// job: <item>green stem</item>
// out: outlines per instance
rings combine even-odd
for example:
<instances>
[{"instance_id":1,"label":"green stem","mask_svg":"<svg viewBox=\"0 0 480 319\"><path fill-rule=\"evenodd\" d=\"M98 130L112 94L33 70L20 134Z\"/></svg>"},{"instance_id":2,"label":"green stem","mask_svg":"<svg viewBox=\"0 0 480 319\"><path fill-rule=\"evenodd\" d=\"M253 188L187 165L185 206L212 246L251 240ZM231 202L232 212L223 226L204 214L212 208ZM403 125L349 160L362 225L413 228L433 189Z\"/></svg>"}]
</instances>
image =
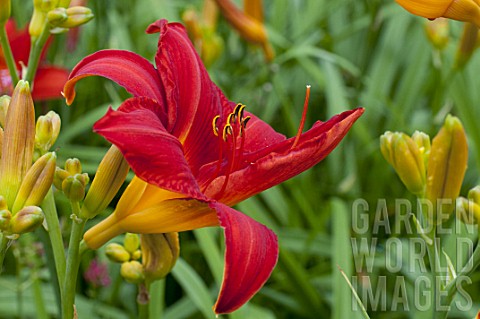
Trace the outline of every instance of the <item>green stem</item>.
<instances>
[{"instance_id":1,"label":"green stem","mask_svg":"<svg viewBox=\"0 0 480 319\"><path fill-rule=\"evenodd\" d=\"M78 219L80 211L80 207L78 202L72 202L72 219L73 219L67 259L66 271L62 303L62 319L72 319L73 315L77 277L80 258L80 242L83 235L83 231L86 221L85 219Z\"/></svg>"},{"instance_id":2,"label":"green stem","mask_svg":"<svg viewBox=\"0 0 480 319\"><path fill-rule=\"evenodd\" d=\"M149 317L149 306L148 302L147 304L136 303L138 304L138 319L148 319Z\"/></svg>"},{"instance_id":3,"label":"green stem","mask_svg":"<svg viewBox=\"0 0 480 319\"><path fill-rule=\"evenodd\" d=\"M53 193L52 189L50 189L45 198L41 206L44 213L48 229L47 229L53 253L57 275L57 279L59 283L60 292L63 296L63 284L62 284L65 280L66 265L65 260L65 253L63 245L63 241L59 222Z\"/></svg>"},{"instance_id":4,"label":"green stem","mask_svg":"<svg viewBox=\"0 0 480 319\"><path fill-rule=\"evenodd\" d=\"M19 81L19 77L18 77L16 65L12 52L8 39L8 34L7 36L5 25L3 25L0 32L0 42L2 50L3 50L5 61L7 65L12 81L12 85L15 87L16 83Z\"/></svg>"},{"instance_id":5,"label":"green stem","mask_svg":"<svg viewBox=\"0 0 480 319\"><path fill-rule=\"evenodd\" d=\"M5 235L1 234L0 233L1 238L0 247L0 275L3 270L3 264L8 247L9 240Z\"/></svg>"},{"instance_id":6,"label":"green stem","mask_svg":"<svg viewBox=\"0 0 480 319\"><path fill-rule=\"evenodd\" d=\"M32 285L36 310L36 318L41 319L48 319L49 317L45 307L45 305L41 288L41 282L38 276L37 270L35 270L33 281L33 285Z\"/></svg>"},{"instance_id":7,"label":"green stem","mask_svg":"<svg viewBox=\"0 0 480 319\"><path fill-rule=\"evenodd\" d=\"M163 280L158 280L153 282L150 286L150 292L149 313L151 318L160 319L163 317L164 302L165 290L165 279L161 279Z\"/></svg>"},{"instance_id":8,"label":"green stem","mask_svg":"<svg viewBox=\"0 0 480 319\"><path fill-rule=\"evenodd\" d=\"M39 37L35 39L32 39L31 48L28 63L27 71L25 76L25 80L32 84L38 67L41 54L44 46L49 37L50 33L49 29L45 26L42 31Z\"/></svg>"}]
</instances>

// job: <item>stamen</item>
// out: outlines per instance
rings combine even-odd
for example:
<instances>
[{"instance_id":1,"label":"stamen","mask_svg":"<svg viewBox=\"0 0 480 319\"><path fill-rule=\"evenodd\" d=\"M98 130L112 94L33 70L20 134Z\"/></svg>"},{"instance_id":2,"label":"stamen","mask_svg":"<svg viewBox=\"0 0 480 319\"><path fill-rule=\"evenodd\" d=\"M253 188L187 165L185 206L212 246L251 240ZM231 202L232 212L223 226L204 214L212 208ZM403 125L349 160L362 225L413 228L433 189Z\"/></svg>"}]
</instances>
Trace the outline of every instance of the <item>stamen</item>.
<instances>
[{"instance_id":1,"label":"stamen","mask_svg":"<svg viewBox=\"0 0 480 319\"><path fill-rule=\"evenodd\" d=\"M226 124L223 129L223 134L222 136L224 141L226 142L227 140L228 135L233 135L233 133L232 126L230 124Z\"/></svg>"},{"instance_id":2,"label":"stamen","mask_svg":"<svg viewBox=\"0 0 480 319\"><path fill-rule=\"evenodd\" d=\"M233 134L232 143L232 149L231 153L230 164L225 175L225 179L221 189L215 196L216 199L222 198L221 197L226 189L229 179L230 175L233 171L235 167L235 163L236 145L236 137L233 133L233 128L232 130L232 136ZM227 126L228 124L231 129L231 127L228 123Z\"/></svg>"},{"instance_id":3,"label":"stamen","mask_svg":"<svg viewBox=\"0 0 480 319\"><path fill-rule=\"evenodd\" d=\"M218 136L219 129L217 125L217 123L220 117L220 115L218 115L214 117L212 121L212 126L213 132L215 136Z\"/></svg>"},{"instance_id":4,"label":"stamen","mask_svg":"<svg viewBox=\"0 0 480 319\"><path fill-rule=\"evenodd\" d=\"M306 117L308 109L308 105L310 94L310 90L311 86L307 84L306 89L306 93L303 110L302 117L298 131L295 139L293 143L291 148L294 148L297 144L303 131L304 125L305 125Z\"/></svg>"}]
</instances>

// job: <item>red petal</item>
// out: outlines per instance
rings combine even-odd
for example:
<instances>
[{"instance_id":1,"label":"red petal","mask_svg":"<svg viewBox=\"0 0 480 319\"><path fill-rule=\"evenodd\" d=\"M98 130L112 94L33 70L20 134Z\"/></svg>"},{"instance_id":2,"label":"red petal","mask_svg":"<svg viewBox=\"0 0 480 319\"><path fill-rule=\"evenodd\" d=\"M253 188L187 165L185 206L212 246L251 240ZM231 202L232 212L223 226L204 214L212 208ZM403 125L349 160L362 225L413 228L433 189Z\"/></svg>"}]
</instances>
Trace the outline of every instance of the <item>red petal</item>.
<instances>
[{"instance_id":1,"label":"red petal","mask_svg":"<svg viewBox=\"0 0 480 319\"><path fill-rule=\"evenodd\" d=\"M32 95L34 100L42 100L62 97L62 94L61 94L63 87L67 80L69 72L66 69L54 67L40 67L37 71L37 73L35 77L33 90Z\"/></svg>"},{"instance_id":2,"label":"red petal","mask_svg":"<svg viewBox=\"0 0 480 319\"><path fill-rule=\"evenodd\" d=\"M147 182L168 190L184 194L197 199L205 198L201 193L197 184L184 157L182 147L177 138L167 132L163 125L162 108L156 101L144 97L127 99L120 107L118 111L109 110L105 116L94 125L94 130L119 148L137 176Z\"/></svg>"},{"instance_id":3,"label":"red petal","mask_svg":"<svg viewBox=\"0 0 480 319\"><path fill-rule=\"evenodd\" d=\"M27 66L30 49L30 36L26 27L21 30L18 30L13 19L10 19L5 26L14 58L20 68L18 62L22 62Z\"/></svg>"},{"instance_id":4,"label":"red petal","mask_svg":"<svg viewBox=\"0 0 480 319\"><path fill-rule=\"evenodd\" d=\"M195 175L200 166L218 159L218 140L213 133L211 122L216 115L223 115L224 111L231 112L233 108L223 94L210 79L208 74L202 62L189 39L184 27L177 23L166 23L166 20L159 20L147 29L148 33L160 32L160 36L156 58L156 64L162 81L165 88L169 122L167 129L177 136L184 146L186 157Z\"/></svg>"},{"instance_id":5,"label":"red petal","mask_svg":"<svg viewBox=\"0 0 480 319\"><path fill-rule=\"evenodd\" d=\"M265 283L270 276L278 260L278 246L277 237L271 230L242 213L220 203L211 203L210 207L216 210L220 224L224 229L226 249L225 250L225 265L223 282L218 299L214 307L214 311L218 314L231 312L237 309L247 302Z\"/></svg>"},{"instance_id":6,"label":"red petal","mask_svg":"<svg viewBox=\"0 0 480 319\"><path fill-rule=\"evenodd\" d=\"M221 196L217 195L223 185L225 177L221 176L212 181L204 192L209 197L214 198L230 206L295 176L317 164L333 150L343 138L353 124L363 113L364 109L360 108L350 111L344 112L323 123L318 122L308 131L303 134L295 148L291 148L294 138L289 139L244 157L243 167L231 174L226 188Z\"/></svg>"},{"instance_id":7,"label":"red petal","mask_svg":"<svg viewBox=\"0 0 480 319\"><path fill-rule=\"evenodd\" d=\"M157 72L151 63L144 58L132 52L120 50L102 50L88 56L78 63L72 71L64 88L64 94L69 105L73 102L75 95L74 87L76 82L81 79L88 76L102 76L114 81L123 87L130 93L135 96L145 96L156 100L164 106L163 89Z\"/></svg>"}]
</instances>

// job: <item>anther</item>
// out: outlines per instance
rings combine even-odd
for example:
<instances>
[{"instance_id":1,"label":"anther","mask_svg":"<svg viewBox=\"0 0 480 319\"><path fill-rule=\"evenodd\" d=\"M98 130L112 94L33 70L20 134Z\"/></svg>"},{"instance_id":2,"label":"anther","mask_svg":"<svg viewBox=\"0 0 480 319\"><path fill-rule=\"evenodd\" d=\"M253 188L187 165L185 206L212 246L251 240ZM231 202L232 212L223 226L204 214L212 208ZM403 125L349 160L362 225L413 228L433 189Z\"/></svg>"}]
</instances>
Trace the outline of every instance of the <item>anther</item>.
<instances>
[{"instance_id":1,"label":"anther","mask_svg":"<svg viewBox=\"0 0 480 319\"><path fill-rule=\"evenodd\" d=\"M214 117L212 121L212 128L215 136L218 136L219 129L217 125L217 123L220 117L220 115L218 115Z\"/></svg>"}]
</instances>

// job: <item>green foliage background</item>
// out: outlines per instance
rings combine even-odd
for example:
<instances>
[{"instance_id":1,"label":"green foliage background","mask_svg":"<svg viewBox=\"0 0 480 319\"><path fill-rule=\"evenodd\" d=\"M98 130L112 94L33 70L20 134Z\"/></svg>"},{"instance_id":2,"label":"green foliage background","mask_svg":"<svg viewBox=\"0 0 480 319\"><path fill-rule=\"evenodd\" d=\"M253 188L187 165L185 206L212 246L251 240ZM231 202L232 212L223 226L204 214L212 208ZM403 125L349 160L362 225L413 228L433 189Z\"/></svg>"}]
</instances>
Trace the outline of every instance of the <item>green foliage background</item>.
<instances>
[{"instance_id":1,"label":"green foliage background","mask_svg":"<svg viewBox=\"0 0 480 319\"><path fill-rule=\"evenodd\" d=\"M248 109L288 136L295 135L301 116L306 83L313 85L307 122L310 126L317 119L325 120L335 114L359 106L367 110L337 149L325 160L314 168L289 181L240 204L237 208L273 229L279 236L281 251L278 264L270 280L248 305L228 317L240 318L362 318L361 312L352 310L352 294L338 267L342 268L350 279L356 275L350 238L378 238L378 247L373 269L365 274L374 286L383 275L387 280L386 296L388 306L384 311L366 306L372 318L421 318L422 314L413 306L415 274L408 269L395 274L389 273L384 266L389 257L383 248L388 234L373 234L371 227L365 235L353 232L351 222L353 200L361 198L369 202L370 224L374 222L378 199L386 198L391 225L395 223L393 202L394 198L412 198L379 152L379 138L385 130L402 131L410 134L419 129L434 136L447 113L459 116L469 136L470 158L463 194L478 183L480 164L480 134L476 124L480 114L478 80L479 58L474 56L465 70L454 74L450 72L460 38L462 23L451 22L451 39L445 51L439 54L427 40L423 27L427 20L412 16L392 1L372 0L264 0L267 28L277 56L271 64L265 63L261 50L244 42L221 18L217 29L224 42L224 50L218 61L209 68L210 75L231 100L246 104ZM152 22L160 18L181 22L181 14L188 7L200 8L203 1L125 0L88 2L96 18L81 28L76 51L65 51L66 35L56 37L49 52L49 62L71 68L83 57L100 49L111 48L131 50L153 61L158 35L148 35L143 31ZM164 309L162 318L213 318L212 307L221 282L223 267L222 233L217 229L203 229L181 235L181 259L171 275L159 287L165 291L164 301L153 301L154 306ZM56 145L60 163L72 156L80 158L86 172L93 174L109 144L91 132L92 124L103 115L109 105L118 106L129 94L106 79L92 78L81 81L77 86L77 100L68 108L63 100L37 104L38 113L53 107L62 116L62 133ZM92 289L80 277L77 308L81 318L134 318L136 287L118 279L118 265L109 265L112 285L101 289ZM37 317L27 271L16 277L1 277L0 282L0 318L15 317L22 303L24 317ZM466 288L474 303L470 312L452 311L450 318L473 318L478 310L480 299L477 271L472 278L473 284ZM396 299L395 282L399 276L404 276L409 309L392 310L391 305ZM42 272L43 294L49 314L56 311L54 295L48 284L48 272ZM32 12L23 1L13 1L13 11L17 21L26 22ZM96 254L92 252L85 259L81 271ZM403 231L390 235L402 238L410 236ZM20 291L14 286L16 279L24 283ZM102 261L106 260L101 249L97 254Z\"/></svg>"}]
</instances>

